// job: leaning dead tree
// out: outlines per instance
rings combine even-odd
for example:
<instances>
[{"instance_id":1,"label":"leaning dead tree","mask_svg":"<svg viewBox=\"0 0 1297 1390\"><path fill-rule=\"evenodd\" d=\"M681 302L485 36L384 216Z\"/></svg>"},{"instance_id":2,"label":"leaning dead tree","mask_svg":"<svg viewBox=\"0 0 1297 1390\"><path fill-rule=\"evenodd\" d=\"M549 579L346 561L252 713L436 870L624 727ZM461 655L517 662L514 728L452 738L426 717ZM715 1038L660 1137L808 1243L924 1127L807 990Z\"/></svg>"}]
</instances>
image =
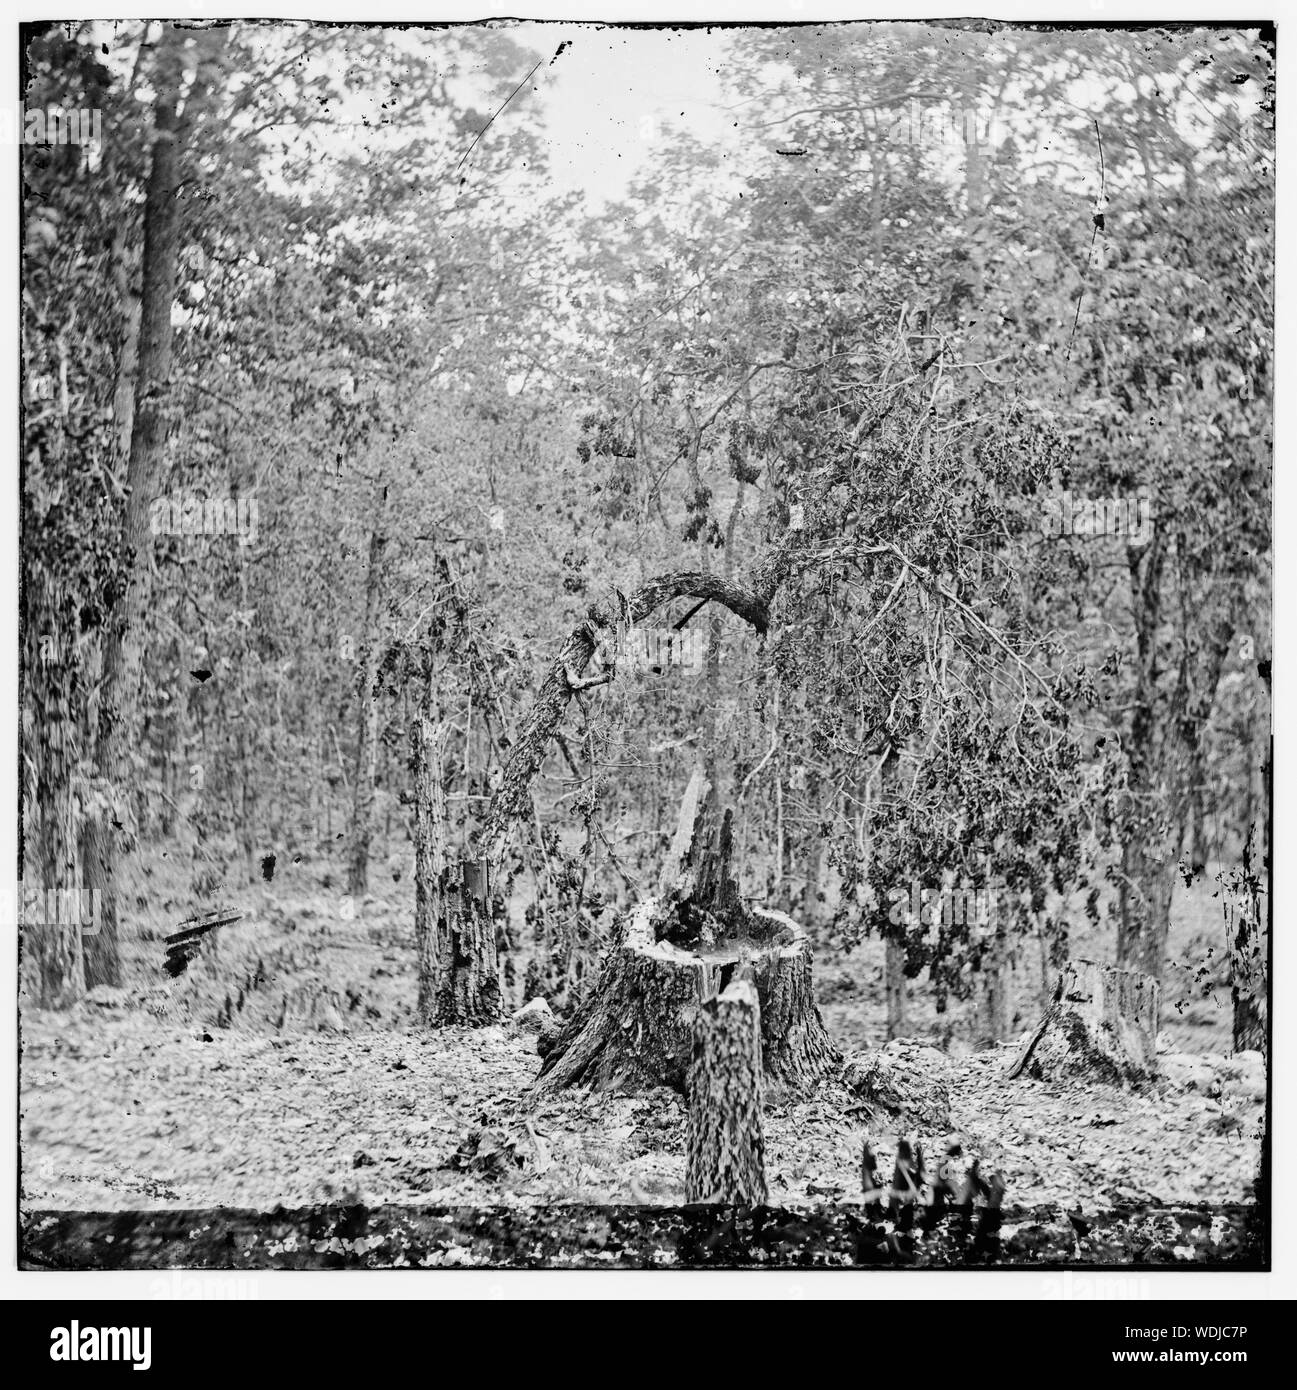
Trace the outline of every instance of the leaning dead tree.
<instances>
[{"instance_id":1,"label":"leaning dead tree","mask_svg":"<svg viewBox=\"0 0 1297 1390\"><path fill-rule=\"evenodd\" d=\"M688 1082L689 1111L687 1137L686 1201L751 1206L764 1204L767 1197L761 1115L762 1093L762 1049L758 993L751 978L734 979L722 993L704 1002L697 1016Z\"/></svg>"},{"instance_id":2,"label":"leaning dead tree","mask_svg":"<svg viewBox=\"0 0 1297 1390\"><path fill-rule=\"evenodd\" d=\"M741 975L752 980L759 1003L762 1070L770 1085L800 1089L820 1078L841 1062L815 1004L810 946L800 925L781 913L746 907L732 872L732 812L722 809L702 770L696 769L685 795L676 835L656 893L637 905L609 954L594 992L563 1028L545 1057L537 1084L541 1090L573 1085L628 1089L666 1084L684 1091L699 1009Z\"/></svg>"},{"instance_id":3,"label":"leaning dead tree","mask_svg":"<svg viewBox=\"0 0 1297 1390\"><path fill-rule=\"evenodd\" d=\"M1063 968L1052 1002L1036 1030L1022 1047L1007 1076L1011 1079L1024 1072L1038 1080L1076 1074L1121 1085L1146 1080L1157 1071L1156 1048L1160 989L1152 976L1083 960L1072 960Z\"/></svg>"}]
</instances>

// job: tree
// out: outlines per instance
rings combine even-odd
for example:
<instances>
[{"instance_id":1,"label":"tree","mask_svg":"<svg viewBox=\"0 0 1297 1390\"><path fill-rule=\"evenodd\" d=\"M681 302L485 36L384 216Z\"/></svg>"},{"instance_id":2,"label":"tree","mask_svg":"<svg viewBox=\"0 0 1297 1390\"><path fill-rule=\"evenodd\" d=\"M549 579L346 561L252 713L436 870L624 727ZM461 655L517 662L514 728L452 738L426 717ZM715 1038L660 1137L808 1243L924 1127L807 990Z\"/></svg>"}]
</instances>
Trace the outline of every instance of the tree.
<instances>
[{"instance_id":1,"label":"tree","mask_svg":"<svg viewBox=\"0 0 1297 1390\"><path fill-rule=\"evenodd\" d=\"M138 700L143 664L143 619L151 599L153 566L150 548L150 509L163 488L165 443L170 432L170 376L172 368L172 318L181 230L181 204L178 193L187 143L196 121L202 119L218 75L228 30L222 27L200 32L195 44L193 78L184 83L186 39L182 30L167 28L160 43L155 72L154 135L145 204L139 352L135 370L133 422L126 471L121 543L127 577L120 604L107 627L104 643L95 749L96 775L115 789L113 809L87 818L80 850L88 887L102 896L102 916L98 932L88 940L86 985L119 985L121 977L118 931L117 863L120 852L116 831L124 831L134 817L125 793L130 781L131 750L138 726Z\"/></svg>"},{"instance_id":2,"label":"tree","mask_svg":"<svg viewBox=\"0 0 1297 1390\"><path fill-rule=\"evenodd\" d=\"M79 900L82 884L78 841L83 810L106 800L86 761L86 712L96 680L92 649L122 583L121 554L110 542L118 499L113 394L120 352L118 233L128 213L121 190L91 164L92 147L73 143L21 146L24 200L22 353L24 366L20 666L23 880L42 910L23 913L24 986L43 1007L73 1002L85 988L83 935L103 914L50 912L49 901ZM100 111L105 126L119 130L128 124L123 95L94 51L57 25L32 37L25 50L30 106ZM134 152L128 137L113 146L116 163L130 169Z\"/></svg>"}]
</instances>

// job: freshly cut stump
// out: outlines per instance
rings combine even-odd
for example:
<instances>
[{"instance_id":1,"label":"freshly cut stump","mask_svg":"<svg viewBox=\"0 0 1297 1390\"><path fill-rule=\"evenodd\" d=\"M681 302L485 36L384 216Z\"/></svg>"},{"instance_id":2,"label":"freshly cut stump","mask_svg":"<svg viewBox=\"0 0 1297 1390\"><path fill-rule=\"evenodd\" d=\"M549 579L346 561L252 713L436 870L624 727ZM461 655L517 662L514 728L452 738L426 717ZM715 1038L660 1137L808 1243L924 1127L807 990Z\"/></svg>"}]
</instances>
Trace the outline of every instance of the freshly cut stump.
<instances>
[{"instance_id":1,"label":"freshly cut stump","mask_svg":"<svg viewBox=\"0 0 1297 1390\"><path fill-rule=\"evenodd\" d=\"M536 1085L543 1090L575 1085L628 1090L667 1085L684 1092L693 1048L693 1029L703 1002L726 989L743 966L749 967L759 1002L762 1062L766 1079L775 1086L801 1089L827 1074L840 1062L840 1053L829 1038L814 1000L809 943L799 925L781 914L755 910L756 927L769 933L764 940L730 941L692 950L654 936L653 925L660 901L654 898L642 902L628 925L623 942L610 953L593 995L564 1027L545 1058Z\"/></svg>"},{"instance_id":2,"label":"freshly cut stump","mask_svg":"<svg viewBox=\"0 0 1297 1390\"><path fill-rule=\"evenodd\" d=\"M1143 1082L1157 1073L1156 1045L1160 988L1151 976L1083 960L1072 960L1064 967L1052 1003L1032 1037L1024 1044L1008 1073L1010 1080L1023 1072L1038 1080L1081 1075L1119 1085Z\"/></svg>"},{"instance_id":3,"label":"freshly cut stump","mask_svg":"<svg viewBox=\"0 0 1297 1390\"><path fill-rule=\"evenodd\" d=\"M536 1085L542 1090L574 1085L628 1089L667 1085L683 1092L692 1053L694 1025L703 1002L724 991L740 972L752 978L759 1002L763 1070L768 1085L800 1089L821 1078L841 1061L815 1005L810 945L801 926L780 912L747 909L730 870L732 813L720 812L701 769L691 779L658 894L640 903L607 958L594 992L566 1024L545 1057Z\"/></svg>"},{"instance_id":4,"label":"freshly cut stump","mask_svg":"<svg viewBox=\"0 0 1297 1390\"><path fill-rule=\"evenodd\" d=\"M720 995L703 1003L694 1026L693 1055L688 1077L688 1113L686 1203L715 1203L748 1207L765 1204L767 1195L761 1114L762 1076L760 1010L756 988L750 980L734 980Z\"/></svg>"}]
</instances>

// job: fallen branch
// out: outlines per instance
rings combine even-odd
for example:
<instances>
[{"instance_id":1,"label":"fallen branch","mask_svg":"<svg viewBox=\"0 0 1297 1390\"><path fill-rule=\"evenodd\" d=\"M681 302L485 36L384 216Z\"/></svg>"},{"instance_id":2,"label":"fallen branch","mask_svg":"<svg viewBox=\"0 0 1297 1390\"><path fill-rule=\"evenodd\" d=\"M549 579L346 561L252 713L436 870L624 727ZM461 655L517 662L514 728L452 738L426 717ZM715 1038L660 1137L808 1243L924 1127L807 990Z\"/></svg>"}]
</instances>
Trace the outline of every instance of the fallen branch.
<instances>
[{"instance_id":1,"label":"fallen branch","mask_svg":"<svg viewBox=\"0 0 1297 1390\"><path fill-rule=\"evenodd\" d=\"M164 968L174 979L186 970L189 963L199 952L204 939L212 932L225 925L231 924L241 919L242 914L225 909L219 909L191 918L182 923L180 929L165 938L167 950Z\"/></svg>"}]
</instances>

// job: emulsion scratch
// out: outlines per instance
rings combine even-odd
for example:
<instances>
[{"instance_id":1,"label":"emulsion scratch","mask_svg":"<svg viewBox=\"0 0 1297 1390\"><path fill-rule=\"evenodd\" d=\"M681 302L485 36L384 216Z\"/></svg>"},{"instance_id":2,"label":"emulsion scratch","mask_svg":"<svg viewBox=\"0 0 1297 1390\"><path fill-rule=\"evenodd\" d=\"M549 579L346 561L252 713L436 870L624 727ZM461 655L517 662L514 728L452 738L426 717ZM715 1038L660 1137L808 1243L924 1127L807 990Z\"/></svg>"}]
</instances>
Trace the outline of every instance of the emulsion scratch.
<instances>
[{"instance_id":1,"label":"emulsion scratch","mask_svg":"<svg viewBox=\"0 0 1297 1390\"><path fill-rule=\"evenodd\" d=\"M508 105L521 89L529 82L544 60L542 59L537 62L524 78L513 90L501 105L492 115L482 129L474 138L467 150L456 165L456 172L460 168L494 121Z\"/></svg>"}]
</instances>

